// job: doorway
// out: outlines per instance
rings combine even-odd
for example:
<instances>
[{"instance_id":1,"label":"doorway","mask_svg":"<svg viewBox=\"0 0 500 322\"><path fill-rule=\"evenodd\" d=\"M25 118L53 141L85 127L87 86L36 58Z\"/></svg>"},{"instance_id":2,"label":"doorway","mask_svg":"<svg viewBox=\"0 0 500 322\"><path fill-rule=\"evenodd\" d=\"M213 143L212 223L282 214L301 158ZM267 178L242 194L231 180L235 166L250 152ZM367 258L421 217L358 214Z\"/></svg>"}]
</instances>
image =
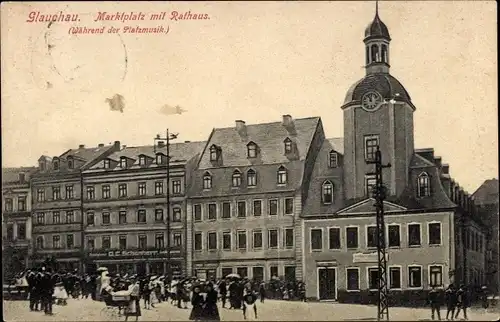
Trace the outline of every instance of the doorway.
<instances>
[{"instance_id":1,"label":"doorway","mask_svg":"<svg viewBox=\"0 0 500 322\"><path fill-rule=\"evenodd\" d=\"M319 267L318 270L318 300L336 300L336 269L333 267Z\"/></svg>"}]
</instances>

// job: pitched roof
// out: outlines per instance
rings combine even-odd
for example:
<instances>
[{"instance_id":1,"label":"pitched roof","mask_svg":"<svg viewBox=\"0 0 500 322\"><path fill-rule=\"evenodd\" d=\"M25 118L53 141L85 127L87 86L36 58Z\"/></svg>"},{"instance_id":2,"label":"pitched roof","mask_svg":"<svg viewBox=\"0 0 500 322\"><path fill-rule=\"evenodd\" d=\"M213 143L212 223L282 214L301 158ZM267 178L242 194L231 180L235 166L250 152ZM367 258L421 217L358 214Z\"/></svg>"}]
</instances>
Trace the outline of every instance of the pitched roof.
<instances>
[{"instance_id":1,"label":"pitched roof","mask_svg":"<svg viewBox=\"0 0 500 322\"><path fill-rule=\"evenodd\" d=\"M472 195L475 203L479 205L490 204L494 204L499 202L499 180L495 178L491 179L487 179Z\"/></svg>"},{"instance_id":2,"label":"pitched roof","mask_svg":"<svg viewBox=\"0 0 500 322\"><path fill-rule=\"evenodd\" d=\"M289 138L293 143L297 152L294 156L296 160L305 160L316 129L320 121L320 117L311 117L293 120L293 126L289 127L285 127L281 122L277 122L245 125L245 129L239 132L236 127L220 128L214 129L207 145L200 159L199 165L199 169L208 169L222 166L226 167L237 166L252 166L252 160L247 159L247 143L254 142L258 147L259 154L258 161L259 164L274 164L290 162L290 156L285 155L284 150L284 139ZM222 149L222 158L223 164L213 165L210 160L210 154L209 150L212 145L216 145Z\"/></svg>"},{"instance_id":3,"label":"pitched roof","mask_svg":"<svg viewBox=\"0 0 500 322\"><path fill-rule=\"evenodd\" d=\"M28 182L31 174L37 170L37 168L35 167L19 167L17 168L2 168L2 182L3 184L8 183L14 183L19 182L19 174L24 172L25 176L25 182Z\"/></svg>"},{"instance_id":4,"label":"pitched roof","mask_svg":"<svg viewBox=\"0 0 500 322\"><path fill-rule=\"evenodd\" d=\"M202 141L198 142L191 142L175 143L171 143L169 149L169 154L171 158L171 161L176 161L189 160L197 154L201 152L205 146L207 142ZM110 155L108 158L117 161L122 157L125 157L136 160L139 155L145 155L152 158L155 158L156 153L160 153L167 154L166 150L167 150L166 146L161 148L157 147L155 152L154 146L148 145L149 146L127 147L121 150Z\"/></svg>"},{"instance_id":5,"label":"pitched roof","mask_svg":"<svg viewBox=\"0 0 500 322\"><path fill-rule=\"evenodd\" d=\"M328 138L326 139L331 147L331 150L334 150L339 153L344 154L344 138L342 137L338 137L340 138Z\"/></svg>"},{"instance_id":6,"label":"pitched roof","mask_svg":"<svg viewBox=\"0 0 500 322\"><path fill-rule=\"evenodd\" d=\"M67 151L61 155L60 156L61 159L66 159L70 156L71 156L76 159L79 159L86 162L81 166L83 167L94 160L108 150L114 146L110 145L107 145L109 146L95 147L91 148L87 148L71 149Z\"/></svg>"}]
</instances>

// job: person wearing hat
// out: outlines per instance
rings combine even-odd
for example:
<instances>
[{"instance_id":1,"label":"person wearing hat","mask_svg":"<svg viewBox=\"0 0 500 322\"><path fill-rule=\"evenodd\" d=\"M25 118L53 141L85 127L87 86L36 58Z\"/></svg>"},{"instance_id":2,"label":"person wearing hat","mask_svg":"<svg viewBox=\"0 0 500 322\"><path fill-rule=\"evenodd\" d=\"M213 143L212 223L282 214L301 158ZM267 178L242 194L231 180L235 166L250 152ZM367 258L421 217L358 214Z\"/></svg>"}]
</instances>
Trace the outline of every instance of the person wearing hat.
<instances>
[{"instance_id":1,"label":"person wearing hat","mask_svg":"<svg viewBox=\"0 0 500 322\"><path fill-rule=\"evenodd\" d=\"M455 319L454 318L455 309L457 304L457 294L455 288L453 284L450 284L446 290L445 293L445 297L447 309L446 320L449 320L450 314L451 312L451 320Z\"/></svg>"},{"instance_id":2,"label":"person wearing hat","mask_svg":"<svg viewBox=\"0 0 500 322\"><path fill-rule=\"evenodd\" d=\"M205 301L205 303L202 315L205 320L214 321L220 321L220 317L219 312L217 307L218 295L217 291L214 289L214 285L210 282L205 285L206 294Z\"/></svg>"},{"instance_id":3,"label":"person wearing hat","mask_svg":"<svg viewBox=\"0 0 500 322\"><path fill-rule=\"evenodd\" d=\"M201 287L197 284L196 283L193 287L193 292L191 300L192 308L189 318L189 320L197 321L204 320L204 315L203 317L204 310L203 305L204 307L205 301L201 293Z\"/></svg>"},{"instance_id":4,"label":"person wearing hat","mask_svg":"<svg viewBox=\"0 0 500 322\"><path fill-rule=\"evenodd\" d=\"M469 302L468 294L466 286L463 283L457 293L457 309L455 317L455 319L457 319L461 310L463 310L463 315L465 320L467 320L467 308L469 305L468 300Z\"/></svg>"},{"instance_id":5,"label":"person wearing hat","mask_svg":"<svg viewBox=\"0 0 500 322\"><path fill-rule=\"evenodd\" d=\"M128 288L128 290L130 293L130 299L129 304L126 310L125 311L125 321L127 321L129 316L135 316L137 321L139 316L141 316L140 299L140 284L136 277L137 276L132 276L128 279L130 280L130 284Z\"/></svg>"}]
</instances>

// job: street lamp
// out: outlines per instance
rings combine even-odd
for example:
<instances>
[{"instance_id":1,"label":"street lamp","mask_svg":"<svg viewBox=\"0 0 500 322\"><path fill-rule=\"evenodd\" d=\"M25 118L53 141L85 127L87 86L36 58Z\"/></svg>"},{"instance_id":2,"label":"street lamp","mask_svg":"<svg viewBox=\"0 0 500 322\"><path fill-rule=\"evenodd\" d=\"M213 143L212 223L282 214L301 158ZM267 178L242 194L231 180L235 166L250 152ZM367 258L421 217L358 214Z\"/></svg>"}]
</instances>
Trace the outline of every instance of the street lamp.
<instances>
[{"instance_id":1,"label":"street lamp","mask_svg":"<svg viewBox=\"0 0 500 322\"><path fill-rule=\"evenodd\" d=\"M166 132L166 137L162 138L159 133L154 140L154 151L156 155L157 145L160 141L166 141L166 180L167 182L166 189L167 219L166 223L167 237L167 280L169 284L171 280L171 244L170 209L170 141L177 138L178 134L169 133L168 128Z\"/></svg>"}]
</instances>

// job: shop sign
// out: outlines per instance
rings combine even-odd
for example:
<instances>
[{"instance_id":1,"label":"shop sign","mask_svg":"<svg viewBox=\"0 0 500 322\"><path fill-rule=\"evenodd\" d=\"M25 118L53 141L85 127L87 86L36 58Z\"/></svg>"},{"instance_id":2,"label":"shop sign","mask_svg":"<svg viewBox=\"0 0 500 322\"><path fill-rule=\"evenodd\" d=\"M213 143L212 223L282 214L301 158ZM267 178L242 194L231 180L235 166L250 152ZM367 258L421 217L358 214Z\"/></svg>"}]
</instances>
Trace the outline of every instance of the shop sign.
<instances>
[{"instance_id":1,"label":"shop sign","mask_svg":"<svg viewBox=\"0 0 500 322\"><path fill-rule=\"evenodd\" d=\"M377 252L373 252L371 253L357 253L353 254L353 263L378 263L378 254ZM388 261L389 260L388 255L386 252L386 261Z\"/></svg>"},{"instance_id":2,"label":"shop sign","mask_svg":"<svg viewBox=\"0 0 500 322\"><path fill-rule=\"evenodd\" d=\"M89 253L89 257L94 258L110 258L133 257L167 257L167 250L115 250L117 251L99 252L93 252ZM177 250L171 250L170 253L172 255L181 253Z\"/></svg>"}]
</instances>

